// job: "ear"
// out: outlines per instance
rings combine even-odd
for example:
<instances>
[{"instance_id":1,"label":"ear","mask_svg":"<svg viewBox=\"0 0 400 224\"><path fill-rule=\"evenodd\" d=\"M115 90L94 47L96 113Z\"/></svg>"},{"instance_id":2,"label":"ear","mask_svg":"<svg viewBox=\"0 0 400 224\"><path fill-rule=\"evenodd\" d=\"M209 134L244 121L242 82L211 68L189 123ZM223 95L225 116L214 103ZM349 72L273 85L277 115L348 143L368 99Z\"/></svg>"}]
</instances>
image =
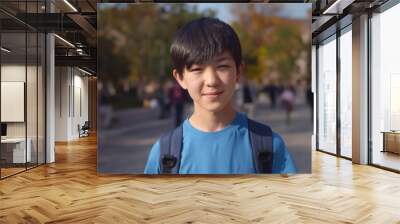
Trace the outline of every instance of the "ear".
<instances>
[{"instance_id":1,"label":"ear","mask_svg":"<svg viewBox=\"0 0 400 224\"><path fill-rule=\"evenodd\" d=\"M187 89L186 82L185 84L183 73L181 76L176 69L173 69L173 75L175 79L182 88L186 90Z\"/></svg>"},{"instance_id":2,"label":"ear","mask_svg":"<svg viewBox=\"0 0 400 224\"><path fill-rule=\"evenodd\" d=\"M240 79L243 74L244 68L244 63L241 63L239 66L238 71L236 77L236 82L239 82Z\"/></svg>"}]
</instances>

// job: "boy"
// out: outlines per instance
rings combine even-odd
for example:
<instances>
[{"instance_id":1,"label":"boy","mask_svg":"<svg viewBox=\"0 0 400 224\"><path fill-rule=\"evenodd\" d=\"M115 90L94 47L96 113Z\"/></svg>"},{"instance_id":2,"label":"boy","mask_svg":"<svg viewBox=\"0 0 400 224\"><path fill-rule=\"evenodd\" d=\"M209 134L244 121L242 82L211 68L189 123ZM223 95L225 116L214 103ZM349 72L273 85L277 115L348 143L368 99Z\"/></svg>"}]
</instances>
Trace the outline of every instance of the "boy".
<instances>
[{"instance_id":1,"label":"boy","mask_svg":"<svg viewBox=\"0 0 400 224\"><path fill-rule=\"evenodd\" d=\"M232 100L236 85L243 70L240 42L234 30L227 24L217 19L211 18L201 18L192 21L181 28L177 33L171 47L170 52L174 66L173 75L176 80L183 89L187 90L194 103L194 112L183 124L172 132L158 140L152 147L144 172L146 174L172 173L187 174L239 174L262 173L295 173L296 169L293 161L281 137L277 134L270 131L269 127L262 125L247 118L246 115L235 111ZM270 151L258 151L259 141L268 146L266 142L271 142ZM265 133L260 139L256 133Z\"/></svg>"}]
</instances>

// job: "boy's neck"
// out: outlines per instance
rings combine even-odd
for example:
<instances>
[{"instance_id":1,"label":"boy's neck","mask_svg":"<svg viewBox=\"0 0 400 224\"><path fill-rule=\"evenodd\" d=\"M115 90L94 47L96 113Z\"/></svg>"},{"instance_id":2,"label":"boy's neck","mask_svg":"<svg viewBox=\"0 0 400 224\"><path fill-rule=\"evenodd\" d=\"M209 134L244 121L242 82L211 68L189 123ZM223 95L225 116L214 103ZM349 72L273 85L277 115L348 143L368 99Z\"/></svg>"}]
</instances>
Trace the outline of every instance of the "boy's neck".
<instances>
[{"instance_id":1,"label":"boy's neck","mask_svg":"<svg viewBox=\"0 0 400 224\"><path fill-rule=\"evenodd\" d=\"M197 129L207 132L213 132L221 130L224 128L234 120L236 115L236 112L231 105L230 105L221 111L215 112L211 112L199 107L197 109L195 105L195 109L193 113L189 119L191 125Z\"/></svg>"}]
</instances>

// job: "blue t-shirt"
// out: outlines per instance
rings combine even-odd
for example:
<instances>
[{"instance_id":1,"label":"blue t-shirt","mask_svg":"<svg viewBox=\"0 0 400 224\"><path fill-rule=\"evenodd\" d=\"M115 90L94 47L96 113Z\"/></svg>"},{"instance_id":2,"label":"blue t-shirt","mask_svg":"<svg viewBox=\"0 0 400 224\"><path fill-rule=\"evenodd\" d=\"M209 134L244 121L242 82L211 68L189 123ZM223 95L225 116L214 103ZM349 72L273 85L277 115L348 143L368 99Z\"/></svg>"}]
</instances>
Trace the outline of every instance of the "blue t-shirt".
<instances>
[{"instance_id":1,"label":"blue t-shirt","mask_svg":"<svg viewBox=\"0 0 400 224\"><path fill-rule=\"evenodd\" d=\"M204 132L193 127L187 118L183 124L183 140L181 156L181 162L179 170L179 174L252 174L256 172L253 162L253 158L248 130L248 124L246 115L241 113L236 113L235 119L222 130L214 132ZM277 133L273 132L273 158L272 173L296 173L296 169L292 158L285 145L284 141ZM160 168L159 164L160 156L160 144L158 140L153 146L149 155L147 163L144 172L146 174L160 174Z\"/></svg>"}]
</instances>

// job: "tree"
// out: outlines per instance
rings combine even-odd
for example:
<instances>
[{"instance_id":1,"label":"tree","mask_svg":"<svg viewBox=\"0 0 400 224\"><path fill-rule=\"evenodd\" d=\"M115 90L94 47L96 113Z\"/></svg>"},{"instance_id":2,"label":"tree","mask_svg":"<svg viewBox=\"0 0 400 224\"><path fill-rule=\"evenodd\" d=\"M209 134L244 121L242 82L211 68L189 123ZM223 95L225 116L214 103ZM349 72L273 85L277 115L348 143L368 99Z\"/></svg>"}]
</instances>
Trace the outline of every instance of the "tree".
<instances>
[{"instance_id":1,"label":"tree","mask_svg":"<svg viewBox=\"0 0 400 224\"><path fill-rule=\"evenodd\" d=\"M198 12L196 7L190 7L185 4L126 4L124 8L117 4L117 7L107 8L100 11L99 19L100 23L99 40L109 40L114 41L114 52L125 58L129 61L129 70L125 75L131 80L141 83L159 79L172 73L172 63L169 54L169 47L176 31L186 23L191 20L204 16L214 16L215 12L211 11L203 12ZM119 64L115 60L111 60L107 63L114 63ZM113 55L106 55L105 58L114 58Z\"/></svg>"},{"instance_id":2,"label":"tree","mask_svg":"<svg viewBox=\"0 0 400 224\"><path fill-rule=\"evenodd\" d=\"M279 74L280 79L285 80L291 79L293 75L297 70L296 60L302 55L302 52L309 50L309 44L302 39L302 29L305 24L303 20L292 20L278 16L282 8L278 6L272 6L266 7L262 5L249 4L247 7L237 6L233 6L232 11L237 17L232 23L240 38L242 45L244 61L246 65L245 73L249 78L260 81L265 77L275 73Z\"/></svg>"}]
</instances>

